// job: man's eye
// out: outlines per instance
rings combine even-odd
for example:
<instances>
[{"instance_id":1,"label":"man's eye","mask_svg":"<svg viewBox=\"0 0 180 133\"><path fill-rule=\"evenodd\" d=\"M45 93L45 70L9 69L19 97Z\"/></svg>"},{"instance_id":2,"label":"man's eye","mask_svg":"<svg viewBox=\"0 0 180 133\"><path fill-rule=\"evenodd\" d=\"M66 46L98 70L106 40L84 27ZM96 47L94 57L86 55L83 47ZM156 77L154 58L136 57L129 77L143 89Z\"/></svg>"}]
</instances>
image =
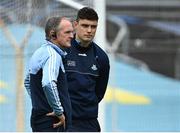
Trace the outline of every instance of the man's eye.
<instances>
[{"instance_id":1,"label":"man's eye","mask_svg":"<svg viewBox=\"0 0 180 133\"><path fill-rule=\"evenodd\" d=\"M96 25L92 25L91 28L95 29L97 26Z\"/></svg>"},{"instance_id":2,"label":"man's eye","mask_svg":"<svg viewBox=\"0 0 180 133\"><path fill-rule=\"evenodd\" d=\"M82 25L82 27L86 28L90 26L87 25Z\"/></svg>"}]
</instances>

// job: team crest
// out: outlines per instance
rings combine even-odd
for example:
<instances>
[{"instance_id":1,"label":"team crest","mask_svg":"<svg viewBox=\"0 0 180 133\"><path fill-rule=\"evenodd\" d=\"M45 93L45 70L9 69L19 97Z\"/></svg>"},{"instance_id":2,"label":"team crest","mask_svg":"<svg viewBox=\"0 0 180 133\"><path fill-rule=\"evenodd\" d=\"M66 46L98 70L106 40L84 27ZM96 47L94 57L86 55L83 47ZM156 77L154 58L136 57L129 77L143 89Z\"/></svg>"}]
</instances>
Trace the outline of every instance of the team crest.
<instances>
[{"instance_id":1,"label":"team crest","mask_svg":"<svg viewBox=\"0 0 180 133\"><path fill-rule=\"evenodd\" d=\"M97 70L97 69L96 65L92 64L94 65L90 68L95 71Z\"/></svg>"}]
</instances>

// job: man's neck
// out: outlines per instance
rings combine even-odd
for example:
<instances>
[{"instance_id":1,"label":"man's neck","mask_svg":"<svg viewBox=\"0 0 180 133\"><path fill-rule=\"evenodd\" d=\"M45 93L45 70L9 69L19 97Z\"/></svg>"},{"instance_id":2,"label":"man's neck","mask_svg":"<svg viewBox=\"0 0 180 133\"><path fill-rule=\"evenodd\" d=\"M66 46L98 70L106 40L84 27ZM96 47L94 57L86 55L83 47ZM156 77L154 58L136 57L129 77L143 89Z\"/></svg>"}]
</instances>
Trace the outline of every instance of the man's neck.
<instances>
[{"instance_id":1,"label":"man's neck","mask_svg":"<svg viewBox=\"0 0 180 133\"><path fill-rule=\"evenodd\" d=\"M85 47L86 48L87 46L88 48L91 42L85 42L76 37L76 40L80 43L78 44L82 47Z\"/></svg>"},{"instance_id":2,"label":"man's neck","mask_svg":"<svg viewBox=\"0 0 180 133\"><path fill-rule=\"evenodd\" d=\"M52 43L57 46L62 50L65 49L55 41L51 40Z\"/></svg>"}]
</instances>

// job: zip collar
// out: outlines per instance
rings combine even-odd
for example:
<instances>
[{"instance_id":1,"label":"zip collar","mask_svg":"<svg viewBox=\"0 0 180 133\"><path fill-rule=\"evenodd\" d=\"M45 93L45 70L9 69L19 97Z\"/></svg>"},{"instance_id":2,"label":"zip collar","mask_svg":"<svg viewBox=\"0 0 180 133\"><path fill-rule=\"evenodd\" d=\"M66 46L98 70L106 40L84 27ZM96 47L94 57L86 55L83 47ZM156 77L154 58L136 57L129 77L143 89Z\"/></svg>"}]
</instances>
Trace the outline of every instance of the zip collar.
<instances>
[{"instance_id":1,"label":"zip collar","mask_svg":"<svg viewBox=\"0 0 180 133\"><path fill-rule=\"evenodd\" d=\"M79 40L75 39L72 40L74 47L75 45L75 49L76 48L82 52L84 52L91 48L93 44L93 42L90 43L88 47L84 47L80 45L81 42Z\"/></svg>"}]
</instances>

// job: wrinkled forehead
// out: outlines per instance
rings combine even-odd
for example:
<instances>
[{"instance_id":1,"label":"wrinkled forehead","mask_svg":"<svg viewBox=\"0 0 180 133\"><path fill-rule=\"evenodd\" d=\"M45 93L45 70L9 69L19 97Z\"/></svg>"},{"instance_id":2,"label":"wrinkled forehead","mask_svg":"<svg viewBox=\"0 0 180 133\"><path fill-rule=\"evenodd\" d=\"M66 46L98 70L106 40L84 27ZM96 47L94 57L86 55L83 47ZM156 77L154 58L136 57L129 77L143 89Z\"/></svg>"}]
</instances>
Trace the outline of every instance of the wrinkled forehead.
<instances>
[{"instance_id":1,"label":"wrinkled forehead","mask_svg":"<svg viewBox=\"0 0 180 133\"><path fill-rule=\"evenodd\" d=\"M60 30L66 28L72 28L73 26L72 27L72 23L69 19L63 18L65 19L62 19L59 25L58 29Z\"/></svg>"}]
</instances>

